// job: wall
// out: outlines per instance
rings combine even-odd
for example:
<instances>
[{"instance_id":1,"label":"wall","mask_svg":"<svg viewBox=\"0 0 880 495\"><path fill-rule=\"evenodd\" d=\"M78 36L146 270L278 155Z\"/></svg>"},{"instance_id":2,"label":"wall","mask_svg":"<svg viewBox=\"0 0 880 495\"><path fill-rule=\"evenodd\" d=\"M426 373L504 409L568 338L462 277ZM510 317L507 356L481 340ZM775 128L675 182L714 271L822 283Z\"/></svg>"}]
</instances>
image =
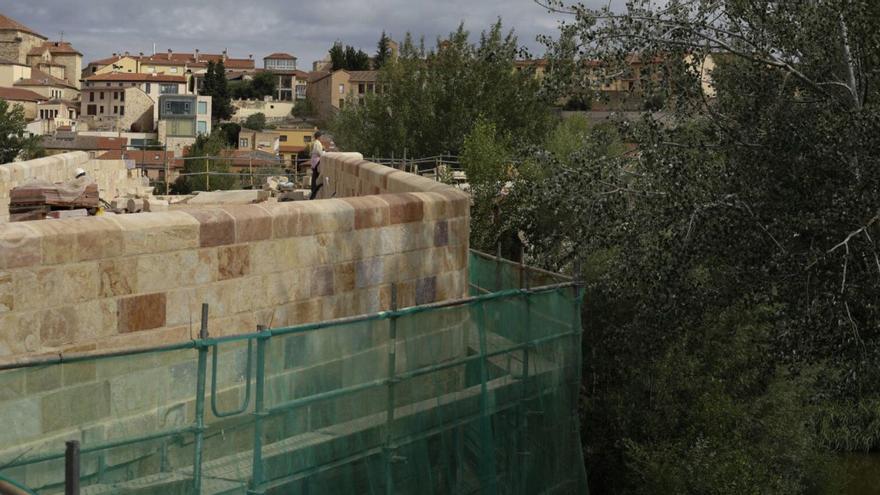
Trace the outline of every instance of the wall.
<instances>
[{"instance_id":1,"label":"wall","mask_svg":"<svg viewBox=\"0 0 880 495\"><path fill-rule=\"evenodd\" d=\"M229 206L156 213L0 224L0 327L9 330L0 336L0 355L20 357L32 354L102 350L185 341L198 324L200 303L209 302L211 334L224 335L252 331L258 323L277 327L378 311L390 307L390 283L397 283L401 307L465 296L469 219L468 196L448 186L364 161L359 155L327 154L325 167L344 178L351 196L381 192L404 193L362 197L341 197L321 201ZM354 184L357 177L364 181L363 188Z\"/></svg>"},{"instance_id":2,"label":"wall","mask_svg":"<svg viewBox=\"0 0 880 495\"><path fill-rule=\"evenodd\" d=\"M12 105L19 106L23 109L25 121L31 121L37 118L37 101L31 101L6 100Z\"/></svg>"},{"instance_id":3,"label":"wall","mask_svg":"<svg viewBox=\"0 0 880 495\"><path fill-rule=\"evenodd\" d=\"M29 33L18 31L6 31L0 32L0 57L9 60L22 64L26 64L27 60L27 54L32 48L39 47L46 39ZM14 41L20 37L23 41Z\"/></svg>"},{"instance_id":4,"label":"wall","mask_svg":"<svg viewBox=\"0 0 880 495\"><path fill-rule=\"evenodd\" d=\"M269 102L257 100L233 100L232 103L236 110L232 120L242 122L252 115L259 113L263 113L269 121L276 121L291 117L293 108L293 102L285 101L269 101Z\"/></svg>"},{"instance_id":5,"label":"wall","mask_svg":"<svg viewBox=\"0 0 880 495\"><path fill-rule=\"evenodd\" d=\"M12 87L14 83L20 79L26 78L30 78L31 74L31 68L27 66L14 63L7 64L0 64L0 87Z\"/></svg>"},{"instance_id":6,"label":"wall","mask_svg":"<svg viewBox=\"0 0 880 495\"><path fill-rule=\"evenodd\" d=\"M73 179L75 168L83 168L98 183L100 197L107 200L136 188L142 184L135 171L128 171L122 160L92 160L87 152L72 152L34 160L0 165L0 232L6 232L9 224L4 223L8 220L10 192L12 188L22 184L30 179L36 178L57 182ZM0 266L0 317L4 314L3 292L3 282L5 273ZM16 257L23 253L12 253L11 256ZM0 323L0 328L10 328ZM4 239L4 234L0 233L0 239ZM0 247L0 252L5 248Z\"/></svg>"}]
</instances>

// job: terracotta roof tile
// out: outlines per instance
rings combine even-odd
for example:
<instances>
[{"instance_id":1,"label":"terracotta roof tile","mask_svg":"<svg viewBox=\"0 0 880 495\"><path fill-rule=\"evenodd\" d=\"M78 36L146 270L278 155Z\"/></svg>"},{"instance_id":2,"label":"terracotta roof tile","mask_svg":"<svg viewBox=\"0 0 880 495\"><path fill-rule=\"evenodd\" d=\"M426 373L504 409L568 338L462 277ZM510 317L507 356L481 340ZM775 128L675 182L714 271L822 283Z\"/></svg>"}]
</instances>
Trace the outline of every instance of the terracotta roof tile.
<instances>
[{"instance_id":1,"label":"terracotta roof tile","mask_svg":"<svg viewBox=\"0 0 880 495\"><path fill-rule=\"evenodd\" d=\"M39 55L47 51L53 54L74 54L83 55L81 53L72 47L71 43L58 41L45 41L40 46L33 48L29 51L28 55Z\"/></svg>"},{"instance_id":2,"label":"terracotta roof tile","mask_svg":"<svg viewBox=\"0 0 880 495\"><path fill-rule=\"evenodd\" d=\"M75 87L66 81L53 76L35 68L32 68L30 78L20 79L13 84L16 86L62 86L75 89Z\"/></svg>"},{"instance_id":3,"label":"terracotta roof tile","mask_svg":"<svg viewBox=\"0 0 880 495\"><path fill-rule=\"evenodd\" d=\"M175 156L173 151L155 150L129 150L124 152L124 159L133 160L137 166L164 166L166 158L171 168L183 168L183 160ZM123 151L119 149L108 151L96 157L101 160L118 160L123 159Z\"/></svg>"},{"instance_id":4,"label":"terracotta roof tile","mask_svg":"<svg viewBox=\"0 0 880 495\"><path fill-rule=\"evenodd\" d=\"M48 98L29 90L17 88L0 87L0 98L7 100L22 101L44 101Z\"/></svg>"},{"instance_id":5,"label":"terracotta roof tile","mask_svg":"<svg viewBox=\"0 0 880 495\"><path fill-rule=\"evenodd\" d=\"M379 71L375 70L371 70L369 71L348 71L350 78L348 79L352 82L376 82L378 79Z\"/></svg>"},{"instance_id":6,"label":"terracotta roof tile","mask_svg":"<svg viewBox=\"0 0 880 495\"><path fill-rule=\"evenodd\" d=\"M286 59L290 60L290 59L294 60L298 59L296 57L290 54L281 52L277 52L266 56L264 59Z\"/></svg>"},{"instance_id":7,"label":"terracotta roof tile","mask_svg":"<svg viewBox=\"0 0 880 495\"><path fill-rule=\"evenodd\" d=\"M159 74L125 73L109 73L107 74L98 74L87 77L83 81L96 81L100 82L104 81L147 82L175 82L182 83L186 82L185 76L179 76Z\"/></svg>"},{"instance_id":8,"label":"terracotta roof tile","mask_svg":"<svg viewBox=\"0 0 880 495\"><path fill-rule=\"evenodd\" d=\"M40 37L40 38L47 39L46 37L38 33L18 22L4 15L0 14L0 31L4 31L11 30L19 31L31 34Z\"/></svg>"}]
</instances>

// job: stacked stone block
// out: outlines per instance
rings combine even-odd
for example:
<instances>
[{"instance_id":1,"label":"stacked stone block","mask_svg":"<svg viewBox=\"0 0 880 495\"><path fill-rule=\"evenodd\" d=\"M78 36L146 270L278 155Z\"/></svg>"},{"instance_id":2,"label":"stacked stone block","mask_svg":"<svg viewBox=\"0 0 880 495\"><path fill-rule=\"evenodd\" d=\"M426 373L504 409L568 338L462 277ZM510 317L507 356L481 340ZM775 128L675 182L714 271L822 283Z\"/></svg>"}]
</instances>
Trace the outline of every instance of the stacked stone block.
<instances>
[{"instance_id":1,"label":"stacked stone block","mask_svg":"<svg viewBox=\"0 0 880 495\"><path fill-rule=\"evenodd\" d=\"M73 179L75 170L82 167L98 184L99 196L108 201L112 198L136 191L145 185L139 177L137 170L128 170L123 160L98 160L91 158L87 152L71 152L37 159L0 165L0 222L6 222L9 217L9 203L11 190L33 179L38 179L53 182L60 182Z\"/></svg>"}]
</instances>

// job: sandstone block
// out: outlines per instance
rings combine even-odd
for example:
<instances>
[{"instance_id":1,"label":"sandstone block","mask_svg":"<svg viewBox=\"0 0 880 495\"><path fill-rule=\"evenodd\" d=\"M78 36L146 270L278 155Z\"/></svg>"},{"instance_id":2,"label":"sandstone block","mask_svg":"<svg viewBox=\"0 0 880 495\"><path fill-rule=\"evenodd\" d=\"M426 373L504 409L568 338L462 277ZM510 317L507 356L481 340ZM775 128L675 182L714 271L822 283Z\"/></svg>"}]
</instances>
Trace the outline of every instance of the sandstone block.
<instances>
[{"instance_id":1,"label":"sandstone block","mask_svg":"<svg viewBox=\"0 0 880 495\"><path fill-rule=\"evenodd\" d=\"M163 327L165 323L166 311L166 293L156 293L122 298L117 301L118 307L118 329L119 333L135 332Z\"/></svg>"}]
</instances>

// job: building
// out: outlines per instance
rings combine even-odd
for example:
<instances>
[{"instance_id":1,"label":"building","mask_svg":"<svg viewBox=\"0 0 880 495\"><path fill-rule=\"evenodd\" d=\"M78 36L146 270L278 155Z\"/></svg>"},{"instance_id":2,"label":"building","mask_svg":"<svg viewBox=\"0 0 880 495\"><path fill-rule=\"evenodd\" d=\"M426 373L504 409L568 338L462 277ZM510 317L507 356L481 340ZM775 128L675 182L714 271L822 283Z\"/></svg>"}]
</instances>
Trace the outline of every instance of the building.
<instances>
[{"instance_id":1,"label":"building","mask_svg":"<svg viewBox=\"0 0 880 495\"><path fill-rule=\"evenodd\" d=\"M268 55L263 58L264 64L264 69L268 71L293 71L297 69L296 64L297 58L294 56L287 53L281 53L279 52Z\"/></svg>"},{"instance_id":2,"label":"building","mask_svg":"<svg viewBox=\"0 0 880 495\"><path fill-rule=\"evenodd\" d=\"M17 80L29 78L31 77L31 69L28 65L4 58L0 58L0 87L12 87Z\"/></svg>"},{"instance_id":3,"label":"building","mask_svg":"<svg viewBox=\"0 0 880 495\"><path fill-rule=\"evenodd\" d=\"M231 120L241 123L245 122L247 118L261 112L269 123L281 122L292 117L294 105L292 101L260 100L232 100L232 104L235 109L235 113Z\"/></svg>"},{"instance_id":4,"label":"building","mask_svg":"<svg viewBox=\"0 0 880 495\"><path fill-rule=\"evenodd\" d=\"M187 94L187 81L185 76L178 75L128 73L108 73L93 75L83 80L81 100L81 117L90 129L102 129L129 130L137 132L152 132L159 115L157 103L161 95Z\"/></svg>"},{"instance_id":5,"label":"building","mask_svg":"<svg viewBox=\"0 0 880 495\"><path fill-rule=\"evenodd\" d=\"M238 136L238 144L237 148L240 150L256 150L277 153L280 146L280 135L278 131L272 130L255 130L242 127Z\"/></svg>"},{"instance_id":6,"label":"building","mask_svg":"<svg viewBox=\"0 0 880 495\"><path fill-rule=\"evenodd\" d=\"M12 86L33 91L47 98L56 99L75 100L79 98L80 92L77 86L72 85L65 79L59 78L48 73L44 72L36 67L30 67L28 77L23 77L14 82Z\"/></svg>"},{"instance_id":7,"label":"building","mask_svg":"<svg viewBox=\"0 0 880 495\"><path fill-rule=\"evenodd\" d=\"M76 128L80 107L79 102L63 99L55 98L50 100L39 102L37 108L38 113L37 117L41 125L41 135L50 134L56 131L57 129L66 127L72 129Z\"/></svg>"},{"instance_id":8,"label":"building","mask_svg":"<svg viewBox=\"0 0 880 495\"><path fill-rule=\"evenodd\" d=\"M309 82L307 93L317 115L320 120L328 120L345 105L347 100L360 101L368 94L373 94L381 90L378 81L379 71L356 71L338 70L316 78Z\"/></svg>"},{"instance_id":9,"label":"building","mask_svg":"<svg viewBox=\"0 0 880 495\"><path fill-rule=\"evenodd\" d=\"M172 151L178 156L182 156L186 147L194 144L197 136L211 133L211 96L166 94L160 96L158 102L158 140L165 144L168 150Z\"/></svg>"},{"instance_id":10,"label":"building","mask_svg":"<svg viewBox=\"0 0 880 495\"><path fill-rule=\"evenodd\" d=\"M27 65L28 59L28 54L34 49L42 46L44 42L48 41L48 38L6 16L0 14L0 57L23 65Z\"/></svg>"},{"instance_id":11,"label":"building","mask_svg":"<svg viewBox=\"0 0 880 495\"><path fill-rule=\"evenodd\" d=\"M12 105L21 107L24 112L24 116L27 121L34 120L38 114L38 103L48 100L44 96L26 89L0 87L0 99L7 101Z\"/></svg>"},{"instance_id":12,"label":"building","mask_svg":"<svg viewBox=\"0 0 880 495\"><path fill-rule=\"evenodd\" d=\"M69 86L79 89L82 69L82 54L68 42L58 41L45 41L40 45L31 49L27 55L27 64L52 76L66 81Z\"/></svg>"},{"instance_id":13,"label":"building","mask_svg":"<svg viewBox=\"0 0 880 495\"><path fill-rule=\"evenodd\" d=\"M291 126L287 127L280 127L275 129L279 136L279 153L284 162L292 168L295 163L306 157L314 135L318 128L313 126Z\"/></svg>"},{"instance_id":14,"label":"building","mask_svg":"<svg viewBox=\"0 0 880 495\"><path fill-rule=\"evenodd\" d=\"M184 166L183 159L174 155L174 151L156 150L112 150L104 153L96 157L100 160L126 160L131 162L135 168L141 170L142 175L149 178L151 182L164 182L167 169L169 181L176 180Z\"/></svg>"},{"instance_id":15,"label":"building","mask_svg":"<svg viewBox=\"0 0 880 495\"><path fill-rule=\"evenodd\" d=\"M66 132L58 131L52 136L44 136L41 144L48 155L53 155L75 151L83 151L88 152L92 157L97 156L109 151L123 151L129 143L128 139L124 137L109 137L82 135L76 132Z\"/></svg>"}]
</instances>

